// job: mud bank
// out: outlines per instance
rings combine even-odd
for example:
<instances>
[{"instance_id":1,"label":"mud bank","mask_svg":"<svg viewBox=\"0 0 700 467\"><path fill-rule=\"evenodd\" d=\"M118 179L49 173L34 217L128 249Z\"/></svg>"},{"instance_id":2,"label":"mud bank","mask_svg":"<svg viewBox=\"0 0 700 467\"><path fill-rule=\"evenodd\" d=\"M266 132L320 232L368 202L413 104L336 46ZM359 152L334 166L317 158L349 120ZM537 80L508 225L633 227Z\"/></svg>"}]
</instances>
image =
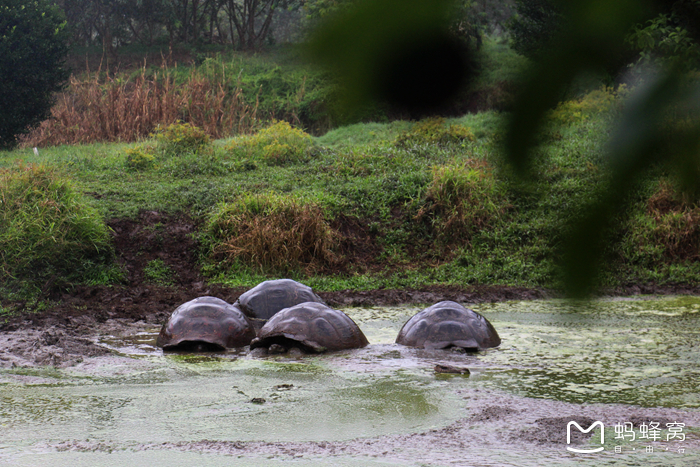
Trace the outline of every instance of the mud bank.
<instances>
[{"instance_id":1,"label":"mud bank","mask_svg":"<svg viewBox=\"0 0 700 467\"><path fill-rule=\"evenodd\" d=\"M696 454L692 458L686 453L699 453L700 437L695 433L686 434L685 440L658 443L654 452L647 453L643 442L625 443L624 452L615 453L613 445L622 443L614 440L614 424L628 422L636 425L653 420L664 424L682 419L687 426L700 426L700 413L673 409L653 409L616 405L578 405L549 400L522 398L489 390L473 389L459 394L466 402L465 417L443 428L402 435L392 435L333 442L248 442L203 440L192 442L126 445L99 441L71 441L42 445L42 448L56 451L101 452L129 451L133 452L158 451L196 452L200 454L221 455L247 459L314 461L342 464L349 458L372 465L379 465L540 466L552 462L571 462L577 465L694 465L700 458ZM594 433L573 432L571 444L567 444L566 425L573 420L586 427L599 420L608 428L608 445L605 453L584 455L566 451L567 446L581 447L585 445ZM480 453L490 454L478 459Z\"/></svg>"},{"instance_id":2,"label":"mud bank","mask_svg":"<svg viewBox=\"0 0 700 467\"><path fill-rule=\"evenodd\" d=\"M131 287L78 287L69 294L63 294L52 307L42 312L12 316L0 323L0 367L46 365L61 367L73 365L85 357L105 354L105 349L94 344L91 339L96 335L128 331L132 326L162 325L179 305L200 296L212 295L232 303L247 289L205 284L202 280L185 287L169 287L138 285ZM444 300L453 300L467 305L552 298L558 294L549 290L514 287L484 286L465 287L447 286L432 286L419 289L391 289L360 291L319 292L320 296L332 307L419 305L429 305ZM700 295L700 290L679 287L635 286L606 291L605 296L646 295Z\"/></svg>"},{"instance_id":3,"label":"mud bank","mask_svg":"<svg viewBox=\"0 0 700 467\"><path fill-rule=\"evenodd\" d=\"M62 367L73 365L84 357L104 354L104 348L95 345L90 339L97 335L114 333L121 334L133 326L162 325L178 305L197 297L208 295L219 297L232 304L246 288L230 288L198 282L187 288L148 286L124 287L79 287L70 294L64 294L55 306L42 312L9 317L5 323L0 324L0 367L46 365ZM506 287L428 287L417 290L387 290L324 292L318 294L330 305L336 307L361 306L380 306L410 304L432 304L442 300L452 300L464 303L477 303L546 298L549 294L546 290Z\"/></svg>"}]
</instances>

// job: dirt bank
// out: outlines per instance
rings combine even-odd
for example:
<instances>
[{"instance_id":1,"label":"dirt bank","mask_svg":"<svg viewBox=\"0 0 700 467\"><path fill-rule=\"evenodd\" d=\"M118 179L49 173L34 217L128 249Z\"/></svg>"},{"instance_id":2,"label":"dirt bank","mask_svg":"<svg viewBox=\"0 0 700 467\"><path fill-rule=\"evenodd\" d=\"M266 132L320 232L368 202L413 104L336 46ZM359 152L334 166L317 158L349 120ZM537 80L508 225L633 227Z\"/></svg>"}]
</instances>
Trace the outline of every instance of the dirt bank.
<instances>
[{"instance_id":1,"label":"dirt bank","mask_svg":"<svg viewBox=\"0 0 700 467\"><path fill-rule=\"evenodd\" d=\"M107 350L92 343L91 338L120 327L139 326L157 326L163 324L178 305L197 297L207 295L215 296L232 303L246 290L207 283L200 273L197 258L198 245L192 234L198 230L197 222L186 214L168 215L153 211L145 211L136 219L115 219L107 222L114 232L114 243L118 261L127 273L126 284L119 286L79 286L70 291L49 297L53 305L40 313L22 314L6 318L0 325L0 367L42 365L69 366L87 357L104 354ZM419 289L318 292L329 305L336 307L397 305L402 304L432 304L442 300L451 300L467 304L513 300L530 300L557 296L551 291L518 287L486 286L427 286ZM632 285L605 292L610 295L667 294L700 294L700 287L660 287L652 285ZM147 263L159 258L173 273L173 286L168 287L149 284L144 273ZM23 303L2 303L21 310ZM363 232L354 232L356 237L363 237ZM364 250L373 251L369 246L363 244ZM360 256L370 258L375 255L366 254Z\"/></svg>"}]
</instances>

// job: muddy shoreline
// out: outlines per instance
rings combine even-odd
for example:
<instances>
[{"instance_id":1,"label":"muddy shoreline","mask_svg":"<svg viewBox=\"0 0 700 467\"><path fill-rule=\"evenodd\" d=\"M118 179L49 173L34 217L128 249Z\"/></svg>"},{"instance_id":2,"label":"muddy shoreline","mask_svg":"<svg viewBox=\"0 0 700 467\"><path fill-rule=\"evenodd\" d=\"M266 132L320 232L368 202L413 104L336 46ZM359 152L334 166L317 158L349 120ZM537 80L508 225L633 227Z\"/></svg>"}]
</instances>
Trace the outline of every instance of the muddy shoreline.
<instances>
[{"instance_id":1,"label":"muddy shoreline","mask_svg":"<svg viewBox=\"0 0 700 467\"><path fill-rule=\"evenodd\" d=\"M52 458L82 455L90 459L130 459L130 455L142 460L166 456L170 459L189 459L193 454L201 465L219 465L223 455L229 465L275 465L279 462L293 461L303 466L329 465L437 465L529 466L573 462L582 465L610 465L633 466L643 462L649 466L696 465L700 449L700 411L693 409L593 403L581 404L532 397L471 385L462 388L456 387L456 396L464 402L462 416L446 425L414 432L321 441L237 440L233 438L200 437L162 442L147 440L120 440L98 435L79 437L57 435L38 439L20 450L41 452ZM0 368L41 366L72 367L67 372L80 372L90 368L127 368L137 360L117 354L96 342L95 336L134 334L159 327L177 305L197 296L214 294L232 303L243 290L205 285L189 290L167 287L120 288L112 287L83 288L66 297L55 307L40 313L15 317L0 327ZM507 287L430 287L417 290L385 290L320 293L334 307L422 304L448 299L470 304L552 298L557 296L550 291ZM682 421L689 430L684 442L656 443L654 454L641 454L646 445L641 441L624 445L625 452L617 455L613 450L614 424L628 421L636 426L652 420L663 424ZM606 444L606 452L585 457L567 451L566 426L571 419L585 427L600 419L605 425L610 439ZM691 289L622 289L606 296L616 296L688 294ZM32 384L43 383L33 372L10 371L17 381ZM572 445L587 444L593 433L575 433ZM429 371L433 360L420 363Z\"/></svg>"},{"instance_id":2,"label":"muddy shoreline","mask_svg":"<svg viewBox=\"0 0 700 467\"><path fill-rule=\"evenodd\" d=\"M104 355L108 351L91 341L97 335L125 331L132 327L142 328L162 325L178 305L197 297L211 295L233 303L246 288L230 288L198 282L188 289L155 286L117 287L78 287L70 294L64 294L54 306L41 312L12 316L0 325L0 367L49 365L60 367L70 366L80 362L86 357ZM381 306L407 304L431 304L443 300L452 300L469 304L510 300L525 300L546 298L552 295L545 290L505 287L427 287L423 289L320 292L321 297L331 306L339 308L353 306Z\"/></svg>"},{"instance_id":3,"label":"muddy shoreline","mask_svg":"<svg viewBox=\"0 0 700 467\"><path fill-rule=\"evenodd\" d=\"M191 234L197 231L197 221L184 213L170 215L154 211L144 211L135 219L113 219L107 222L112 230L117 262L126 272L125 284L116 286L78 286L66 292L47 292L46 298L52 306L38 313L21 313L27 304L0 300L0 305L20 313L0 320L0 367L15 365L42 365L69 366L84 357L100 355L106 350L92 343L91 339L108 331L110 326L127 327L134 323L152 326L162 325L177 306L196 297L211 295L232 303L247 289L226 287L215 284L208 284L200 272L197 254L200 246ZM318 293L331 306L339 308L354 306L385 306L409 304L433 304L443 300L452 300L466 305L479 303L554 298L560 295L555 291L535 288L477 285L473 286L428 286L415 289L386 289L362 291L350 290ZM700 295L700 285L657 286L632 284L627 286L600 292L604 296L665 295ZM173 273L173 286L149 285L144 272L147 264L154 259L161 260ZM372 248L365 248L363 254L355 254L352 259L371 271L376 257ZM358 233L353 244L365 245L366 235Z\"/></svg>"},{"instance_id":4,"label":"muddy shoreline","mask_svg":"<svg viewBox=\"0 0 700 467\"><path fill-rule=\"evenodd\" d=\"M153 286L77 287L71 294L64 294L54 306L41 312L15 315L0 324L0 368L49 365L60 367L75 365L85 358L107 354L108 350L93 343L94 336L114 332L122 332L132 327L142 328L162 325L177 306L198 296L212 295L233 303L246 288L231 288L198 282L187 288ZM490 302L531 300L559 297L555 292L543 289L490 286L459 287L453 286L432 286L419 289L320 292L319 294L330 306L339 308L355 306L383 306L413 304L431 304L444 300L453 300L467 305ZM700 287L632 286L609 291L603 296L666 295L700 295Z\"/></svg>"}]
</instances>

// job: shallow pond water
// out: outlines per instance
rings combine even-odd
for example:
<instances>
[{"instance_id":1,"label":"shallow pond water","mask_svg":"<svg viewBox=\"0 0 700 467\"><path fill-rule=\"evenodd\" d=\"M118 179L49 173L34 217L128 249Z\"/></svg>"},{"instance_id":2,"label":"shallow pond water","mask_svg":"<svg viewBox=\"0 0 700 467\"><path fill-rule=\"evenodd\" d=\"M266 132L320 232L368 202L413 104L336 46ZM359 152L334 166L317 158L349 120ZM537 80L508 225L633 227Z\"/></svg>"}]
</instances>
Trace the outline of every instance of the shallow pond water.
<instances>
[{"instance_id":1,"label":"shallow pond water","mask_svg":"<svg viewBox=\"0 0 700 467\"><path fill-rule=\"evenodd\" d=\"M322 355L253 357L240 350L213 354L164 354L154 345L158 329L145 329L125 335L95 336L101 344L115 351L113 356L87 359L77 366L59 370L53 368L0 370L0 465L168 465L274 465L290 460L299 465L342 465L541 465L542 461L583 465L699 465L700 385L700 297L675 297L659 299L623 299L588 302L543 301L484 304L472 308L488 317L504 341L499 348L473 354L412 349L393 344L401 325L422 307L412 306L343 309L361 326L371 344L364 349ZM572 455L561 442L543 442L537 436L544 421L575 414L605 420L606 425L632 417L684 422L688 441L657 446L657 452L642 454L643 445L622 442L625 452L616 454L609 435L605 454ZM433 369L439 363L470 368L470 376L436 375ZM463 447L465 433L480 441Z\"/></svg>"}]
</instances>

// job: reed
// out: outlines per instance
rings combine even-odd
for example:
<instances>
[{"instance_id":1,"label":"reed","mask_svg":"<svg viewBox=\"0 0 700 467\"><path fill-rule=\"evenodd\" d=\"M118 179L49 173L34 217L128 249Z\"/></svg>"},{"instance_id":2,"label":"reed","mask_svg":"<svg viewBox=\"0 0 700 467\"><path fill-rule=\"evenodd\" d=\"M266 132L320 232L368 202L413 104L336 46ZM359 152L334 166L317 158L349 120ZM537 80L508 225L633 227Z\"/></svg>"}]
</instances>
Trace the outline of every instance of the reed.
<instances>
[{"instance_id":1,"label":"reed","mask_svg":"<svg viewBox=\"0 0 700 467\"><path fill-rule=\"evenodd\" d=\"M239 83L231 77L210 78L196 68L191 70L183 85L176 85L173 71L164 67L158 72L150 75L144 66L134 78L108 77L101 73L87 73L84 78L71 77L68 87L58 98L49 119L21 140L22 147L37 147L79 144L98 142L132 142L148 137L157 126L166 126L178 121L187 122L203 129L211 138L251 133L257 126L258 105L246 103Z\"/></svg>"}]
</instances>

